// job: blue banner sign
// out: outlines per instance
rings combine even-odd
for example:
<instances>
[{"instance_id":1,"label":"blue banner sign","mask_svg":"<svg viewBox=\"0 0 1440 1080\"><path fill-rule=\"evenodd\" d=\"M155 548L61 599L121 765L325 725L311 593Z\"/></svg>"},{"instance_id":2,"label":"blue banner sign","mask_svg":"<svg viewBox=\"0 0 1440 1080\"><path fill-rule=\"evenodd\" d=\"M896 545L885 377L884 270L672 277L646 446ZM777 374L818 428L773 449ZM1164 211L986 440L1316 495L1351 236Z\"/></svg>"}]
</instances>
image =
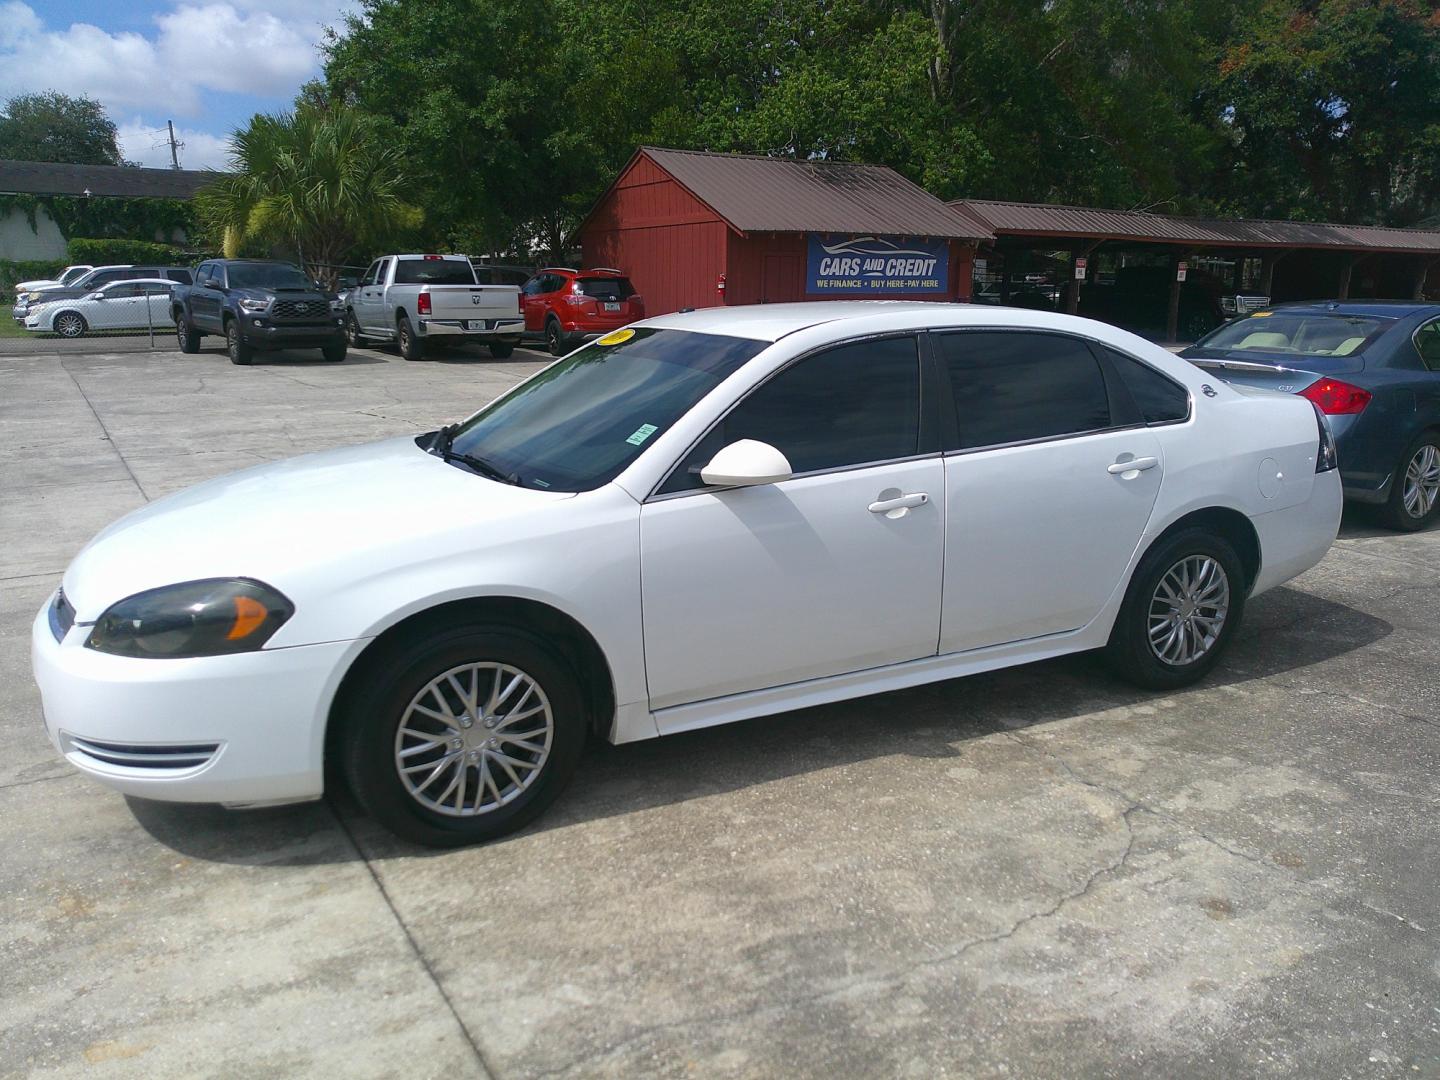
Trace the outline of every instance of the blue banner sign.
<instances>
[{"instance_id":1,"label":"blue banner sign","mask_svg":"<svg viewBox=\"0 0 1440 1080\"><path fill-rule=\"evenodd\" d=\"M872 236L824 238L812 232L808 237L807 293L813 295L844 296L881 296L903 294L946 294L948 290L948 242L944 240L894 240Z\"/></svg>"}]
</instances>

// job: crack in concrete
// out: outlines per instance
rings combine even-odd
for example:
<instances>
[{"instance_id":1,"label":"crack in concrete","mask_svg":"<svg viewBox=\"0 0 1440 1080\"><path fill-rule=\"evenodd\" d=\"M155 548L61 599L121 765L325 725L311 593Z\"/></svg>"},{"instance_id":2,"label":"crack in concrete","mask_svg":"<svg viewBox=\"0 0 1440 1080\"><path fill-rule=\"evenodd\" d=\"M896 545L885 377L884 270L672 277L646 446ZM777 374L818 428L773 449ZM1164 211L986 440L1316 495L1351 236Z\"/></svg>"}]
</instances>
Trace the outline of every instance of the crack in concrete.
<instances>
[{"instance_id":1,"label":"crack in concrete","mask_svg":"<svg viewBox=\"0 0 1440 1080\"><path fill-rule=\"evenodd\" d=\"M148 504L150 497L136 476L125 456L111 435L103 420L81 385L76 375L66 364L66 360L61 358L59 365L67 374L89 409L107 441L121 463L133 484Z\"/></svg>"},{"instance_id":2,"label":"crack in concrete","mask_svg":"<svg viewBox=\"0 0 1440 1080\"><path fill-rule=\"evenodd\" d=\"M1429 929L1400 914L1378 906L1361 897L1343 894L1337 889L1319 882L1302 879L1261 856L1256 856L1232 847L1189 822L1112 787L1081 777L1066 760L1019 732L1002 730L998 732L1019 745L1056 763L1075 782L1128 802L1135 808L1142 809L1236 858L1240 859L1269 873L1278 874L1302 890L1316 892L1329 899L1351 903L1373 913L1392 919L1417 932L1428 933Z\"/></svg>"}]
</instances>

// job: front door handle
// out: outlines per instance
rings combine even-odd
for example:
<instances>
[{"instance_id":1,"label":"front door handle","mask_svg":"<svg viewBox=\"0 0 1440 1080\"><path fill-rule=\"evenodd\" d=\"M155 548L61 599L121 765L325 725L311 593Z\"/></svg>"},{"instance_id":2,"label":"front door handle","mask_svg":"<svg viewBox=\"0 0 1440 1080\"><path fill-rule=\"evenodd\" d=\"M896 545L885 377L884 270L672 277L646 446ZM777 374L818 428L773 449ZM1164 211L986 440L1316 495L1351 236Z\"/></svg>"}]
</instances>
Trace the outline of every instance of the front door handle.
<instances>
[{"instance_id":1,"label":"front door handle","mask_svg":"<svg viewBox=\"0 0 1440 1080\"><path fill-rule=\"evenodd\" d=\"M1121 461L1117 461L1107 467L1107 471L1112 474L1138 473L1155 467L1160 463L1156 457L1142 457Z\"/></svg>"},{"instance_id":2,"label":"front door handle","mask_svg":"<svg viewBox=\"0 0 1440 1080\"><path fill-rule=\"evenodd\" d=\"M927 493L920 492L902 495L894 498L879 500L871 503L868 508L872 514L885 514L893 511L906 509L926 504L929 498Z\"/></svg>"}]
</instances>

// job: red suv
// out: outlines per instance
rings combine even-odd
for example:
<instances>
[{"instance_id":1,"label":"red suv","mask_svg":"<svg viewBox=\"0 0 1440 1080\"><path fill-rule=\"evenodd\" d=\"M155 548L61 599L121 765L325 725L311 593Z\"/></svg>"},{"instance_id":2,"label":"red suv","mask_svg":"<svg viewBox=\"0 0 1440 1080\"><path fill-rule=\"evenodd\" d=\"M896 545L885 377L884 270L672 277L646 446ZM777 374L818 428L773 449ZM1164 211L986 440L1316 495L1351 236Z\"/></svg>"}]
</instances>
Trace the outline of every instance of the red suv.
<instances>
[{"instance_id":1,"label":"red suv","mask_svg":"<svg viewBox=\"0 0 1440 1080\"><path fill-rule=\"evenodd\" d=\"M545 268L534 275L521 287L526 335L542 335L551 354L559 357L579 344L643 318L645 314L643 301L622 271L611 268L585 269Z\"/></svg>"}]
</instances>

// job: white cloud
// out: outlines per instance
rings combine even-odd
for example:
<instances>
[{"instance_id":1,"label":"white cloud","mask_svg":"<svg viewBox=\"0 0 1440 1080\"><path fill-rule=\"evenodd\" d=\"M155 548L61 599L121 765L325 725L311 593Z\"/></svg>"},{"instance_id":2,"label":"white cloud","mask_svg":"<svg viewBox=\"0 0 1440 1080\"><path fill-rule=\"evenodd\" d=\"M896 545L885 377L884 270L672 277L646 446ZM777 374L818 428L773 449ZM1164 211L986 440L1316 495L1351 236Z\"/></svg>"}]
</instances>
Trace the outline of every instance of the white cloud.
<instances>
[{"instance_id":1,"label":"white cloud","mask_svg":"<svg viewBox=\"0 0 1440 1080\"><path fill-rule=\"evenodd\" d=\"M240 93L288 100L304 80L318 73L320 60L316 47L327 25L336 25L353 4L339 0L261 0L240 5L230 2L182 3L155 17L156 31L152 37L128 31L113 33L86 23L73 23L63 29L47 29L35 10L21 0L8 0L0 5L0 96L51 89L93 96L114 112L142 111L187 116L203 115L207 93Z\"/></svg>"},{"instance_id":2,"label":"white cloud","mask_svg":"<svg viewBox=\"0 0 1440 1080\"><path fill-rule=\"evenodd\" d=\"M118 125L117 138L124 158L148 167L167 168L172 164L166 129L137 117ZM177 127L174 133L181 144L178 154L182 169L225 169L229 167L228 156L229 138L190 128Z\"/></svg>"}]
</instances>

